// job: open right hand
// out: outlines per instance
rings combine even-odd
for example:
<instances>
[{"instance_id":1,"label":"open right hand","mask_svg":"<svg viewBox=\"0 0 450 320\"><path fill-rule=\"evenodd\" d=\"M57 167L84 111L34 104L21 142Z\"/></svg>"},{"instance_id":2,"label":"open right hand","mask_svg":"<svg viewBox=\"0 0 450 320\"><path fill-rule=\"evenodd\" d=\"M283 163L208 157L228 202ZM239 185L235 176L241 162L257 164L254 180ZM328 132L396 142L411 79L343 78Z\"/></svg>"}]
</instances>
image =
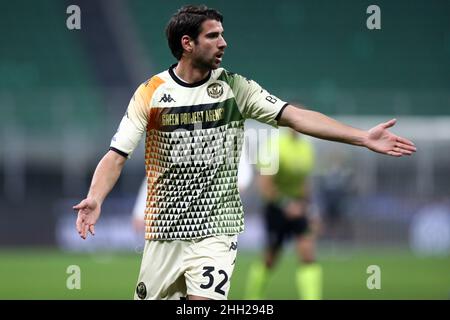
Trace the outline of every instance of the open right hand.
<instances>
[{"instance_id":1,"label":"open right hand","mask_svg":"<svg viewBox=\"0 0 450 320\"><path fill-rule=\"evenodd\" d=\"M380 153L385 154L396 157L400 157L404 155L410 155L416 152L416 148L413 142L407 139L398 136L388 131L389 128L393 127L396 123L396 119L393 119L385 123L382 123L374 127L368 131L368 136L366 141L365 146L371 150Z\"/></svg>"},{"instance_id":2,"label":"open right hand","mask_svg":"<svg viewBox=\"0 0 450 320\"><path fill-rule=\"evenodd\" d=\"M93 236L95 234L95 230L94 226L98 219L100 215L101 207L99 203L95 199L91 198L86 198L72 208L75 210L78 210L78 217L76 222L76 226L77 230L81 237L81 238L86 239L88 230Z\"/></svg>"}]
</instances>

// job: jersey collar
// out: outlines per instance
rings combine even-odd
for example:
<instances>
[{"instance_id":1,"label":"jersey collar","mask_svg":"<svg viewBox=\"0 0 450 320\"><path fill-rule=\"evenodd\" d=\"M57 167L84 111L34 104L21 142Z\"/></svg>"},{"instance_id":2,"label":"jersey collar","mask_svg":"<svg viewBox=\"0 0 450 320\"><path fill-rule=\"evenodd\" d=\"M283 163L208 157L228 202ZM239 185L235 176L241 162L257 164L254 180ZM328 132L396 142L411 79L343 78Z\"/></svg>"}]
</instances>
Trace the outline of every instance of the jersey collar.
<instances>
[{"instance_id":1,"label":"jersey collar","mask_svg":"<svg viewBox=\"0 0 450 320\"><path fill-rule=\"evenodd\" d=\"M212 72L210 70L207 76L203 79L197 82L193 83L187 83L179 79L173 70L177 65L177 63L171 65L168 71L173 80L178 84L185 87L191 87L189 88L201 86L202 85L209 81Z\"/></svg>"}]
</instances>

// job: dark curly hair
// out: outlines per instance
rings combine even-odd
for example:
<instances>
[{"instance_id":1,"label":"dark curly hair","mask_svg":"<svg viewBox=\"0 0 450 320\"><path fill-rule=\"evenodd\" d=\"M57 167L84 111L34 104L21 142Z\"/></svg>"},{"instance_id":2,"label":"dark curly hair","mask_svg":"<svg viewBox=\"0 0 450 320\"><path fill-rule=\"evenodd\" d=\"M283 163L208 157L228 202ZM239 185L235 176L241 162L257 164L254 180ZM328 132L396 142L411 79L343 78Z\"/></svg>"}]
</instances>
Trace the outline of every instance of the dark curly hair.
<instances>
[{"instance_id":1,"label":"dark curly hair","mask_svg":"<svg viewBox=\"0 0 450 320\"><path fill-rule=\"evenodd\" d=\"M201 31L201 26L204 21L209 19L212 20L216 20L222 23L223 21L223 17L221 13L204 5L194 6L196 5L187 5L179 9L171 18L166 28L166 35L169 47L172 53L177 60L181 59L183 52L183 48L181 44L181 40L182 36L187 35L196 41Z\"/></svg>"}]
</instances>

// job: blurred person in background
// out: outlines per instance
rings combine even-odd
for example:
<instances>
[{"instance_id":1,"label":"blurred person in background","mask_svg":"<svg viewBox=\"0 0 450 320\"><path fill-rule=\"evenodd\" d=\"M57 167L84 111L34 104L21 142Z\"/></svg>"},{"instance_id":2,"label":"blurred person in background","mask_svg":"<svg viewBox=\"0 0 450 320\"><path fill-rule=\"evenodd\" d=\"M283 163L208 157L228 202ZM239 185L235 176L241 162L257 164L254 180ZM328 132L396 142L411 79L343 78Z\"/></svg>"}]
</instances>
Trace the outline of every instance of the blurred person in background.
<instances>
[{"instance_id":1,"label":"blurred person in background","mask_svg":"<svg viewBox=\"0 0 450 320\"><path fill-rule=\"evenodd\" d=\"M246 299L263 299L268 279L276 264L284 242L293 236L295 240L295 250L301 263L296 273L295 277L299 298L307 300L317 300L322 298L322 268L316 260L316 239L319 221L317 216L311 214L312 185L311 178L314 167L315 155L312 143L293 130L280 134L277 139L271 139L268 144L278 144L279 156L279 164L278 171L273 175L260 175L259 180L259 188L264 201L264 217L267 241L262 262L254 262L250 268L246 290ZM270 151L276 148L270 147Z\"/></svg>"},{"instance_id":2,"label":"blurred person in background","mask_svg":"<svg viewBox=\"0 0 450 320\"><path fill-rule=\"evenodd\" d=\"M348 215L349 205L351 200L353 176L353 172L351 168L351 159L341 150L334 148L324 160L323 168L321 170L318 186L320 201L319 199L320 210L322 214L322 226L321 235L331 240L331 244L334 245L335 241L342 241L346 240L350 242L353 237L352 225Z\"/></svg>"}]
</instances>

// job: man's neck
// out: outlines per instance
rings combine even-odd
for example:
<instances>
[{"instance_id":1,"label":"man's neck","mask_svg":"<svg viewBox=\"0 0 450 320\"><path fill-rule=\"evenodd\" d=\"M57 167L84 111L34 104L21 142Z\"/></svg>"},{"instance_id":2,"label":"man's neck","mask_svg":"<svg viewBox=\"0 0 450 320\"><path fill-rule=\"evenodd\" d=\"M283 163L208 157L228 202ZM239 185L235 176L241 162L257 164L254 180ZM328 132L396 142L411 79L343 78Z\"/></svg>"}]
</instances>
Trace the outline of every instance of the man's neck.
<instances>
[{"instance_id":1,"label":"man's neck","mask_svg":"<svg viewBox=\"0 0 450 320\"><path fill-rule=\"evenodd\" d=\"M190 84L198 82L206 78L211 70L207 69L201 69L193 66L191 62L183 59L181 59L178 63L175 69L175 72L178 77L182 80Z\"/></svg>"}]
</instances>

